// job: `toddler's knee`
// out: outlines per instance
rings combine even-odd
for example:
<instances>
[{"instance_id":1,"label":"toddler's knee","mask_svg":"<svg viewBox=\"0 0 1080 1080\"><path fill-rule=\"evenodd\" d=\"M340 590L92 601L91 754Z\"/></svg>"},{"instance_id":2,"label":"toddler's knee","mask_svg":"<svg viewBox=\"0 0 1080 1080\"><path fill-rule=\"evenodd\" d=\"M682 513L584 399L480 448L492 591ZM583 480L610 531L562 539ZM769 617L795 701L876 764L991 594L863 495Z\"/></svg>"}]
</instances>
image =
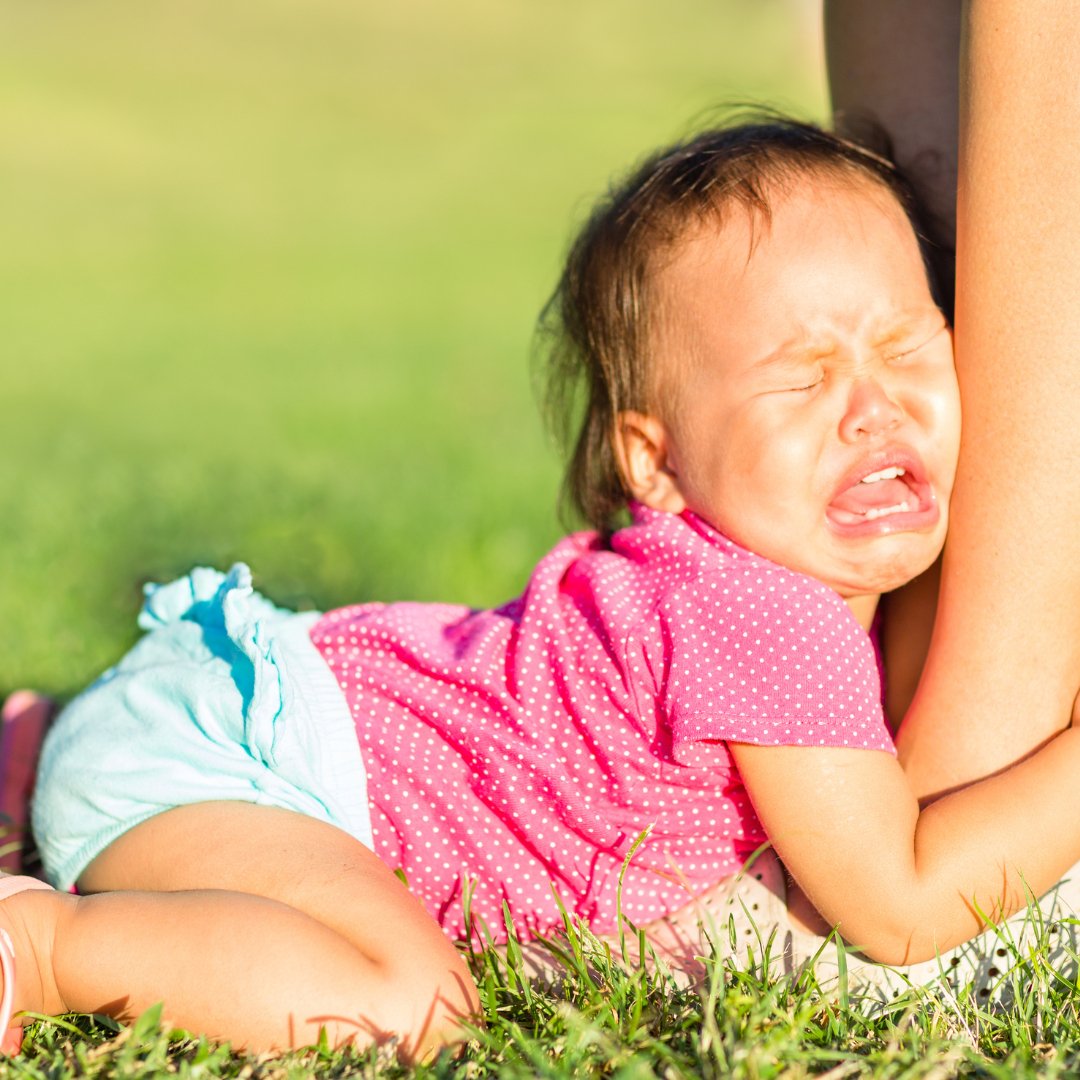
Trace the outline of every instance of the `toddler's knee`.
<instances>
[{"instance_id":1,"label":"toddler's knee","mask_svg":"<svg viewBox=\"0 0 1080 1080\"><path fill-rule=\"evenodd\" d=\"M57 953L62 947L70 925L78 915L79 898L65 893L41 890L34 890L17 894L4 901L3 924L12 937L19 968L16 990L19 995L19 1008L52 1015L70 1010L60 991L57 970Z\"/></svg>"},{"instance_id":2,"label":"toddler's knee","mask_svg":"<svg viewBox=\"0 0 1080 1080\"><path fill-rule=\"evenodd\" d=\"M388 1032L398 1037L398 1054L409 1063L430 1059L443 1049L461 1042L467 1037L466 1023L478 1024L479 998L476 987L463 958L455 953L450 964L444 963L411 965L394 963L384 967L384 1003L386 1011L383 1019Z\"/></svg>"}]
</instances>

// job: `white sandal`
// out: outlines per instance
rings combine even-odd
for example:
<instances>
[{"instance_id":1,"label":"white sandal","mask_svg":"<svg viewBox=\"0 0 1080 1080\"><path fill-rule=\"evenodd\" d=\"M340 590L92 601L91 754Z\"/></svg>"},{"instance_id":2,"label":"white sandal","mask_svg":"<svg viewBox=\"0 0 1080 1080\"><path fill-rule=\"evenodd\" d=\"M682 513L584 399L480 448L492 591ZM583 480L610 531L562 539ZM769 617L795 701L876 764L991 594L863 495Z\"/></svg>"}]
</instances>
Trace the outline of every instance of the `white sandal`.
<instances>
[{"instance_id":1,"label":"white sandal","mask_svg":"<svg viewBox=\"0 0 1080 1080\"><path fill-rule=\"evenodd\" d=\"M3 980L3 988L0 994L0 1055L14 1055L20 1053L24 1031L20 1024L11 1025L14 1002L14 987L16 975L14 945L7 931L0 927L0 970ZM2 876L0 880L0 902L24 891L39 890L52 890L51 886L35 878L20 876Z\"/></svg>"}]
</instances>

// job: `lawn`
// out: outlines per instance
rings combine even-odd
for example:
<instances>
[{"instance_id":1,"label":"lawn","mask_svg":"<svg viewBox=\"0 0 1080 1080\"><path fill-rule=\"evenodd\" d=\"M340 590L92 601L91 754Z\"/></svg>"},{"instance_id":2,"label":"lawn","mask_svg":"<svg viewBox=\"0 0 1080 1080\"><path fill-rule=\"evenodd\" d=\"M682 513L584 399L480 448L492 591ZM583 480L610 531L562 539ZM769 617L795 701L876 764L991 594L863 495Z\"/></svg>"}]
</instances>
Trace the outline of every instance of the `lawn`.
<instances>
[{"instance_id":1,"label":"lawn","mask_svg":"<svg viewBox=\"0 0 1080 1080\"><path fill-rule=\"evenodd\" d=\"M1011 1080L1075 1075L1080 1067L1080 1020L1076 982L1058 977L1043 964L1039 947L1024 955L1013 949L1002 982L1004 1002L987 1009L962 990L913 989L879 1014L838 992L821 992L811 973L795 979L766 977L761 966L762 957L776 954L775 942L757 942L750 959L737 965L713 959L702 984L684 988L667 976L627 962L584 932L572 929L557 966L562 981L555 990L524 977L518 955L503 961L491 950L478 957L474 968L484 1008L484 1025L475 1027L457 1055L446 1052L430 1064L409 1069L397 1063L386 1048L361 1054L322 1047L277 1056L234 1053L205 1039L161 1030L156 1009L122 1030L87 1017L35 1025L21 1059L0 1065L0 1075L68 1078L145 1077L235 1078L239 1080L290 1080L303 1077L454 1078L458 1080L605 1077L615 1080L681 1080L698 1077L767 1080L776 1077L887 1077L893 1080L940 1080L949 1076Z\"/></svg>"},{"instance_id":2,"label":"lawn","mask_svg":"<svg viewBox=\"0 0 1080 1080\"><path fill-rule=\"evenodd\" d=\"M319 607L367 599L423 598L491 605L513 595L560 529L554 511L560 466L536 412L529 363L534 318L553 285L572 227L612 175L722 102L758 99L824 115L818 49L801 2L684 0L664 9L648 0L367 4L346 0L197 0L177 5L98 3L0 6L0 320L6 336L0 440L0 690L27 683L64 695L87 683L130 642L141 583L177 575L194 563L250 562L259 585L278 602Z\"/></svg>"},{"instance_id":3,"label":"lawn","mask_svg":"<svg viewBox=\"0 0 1080 1080\"><path fill-rule=\"evenodd\" d=\"M202 564L252 563L260 589L281 603L316 608L369 599L421 598L491 605L512 596L561 528L555 512L560 464L537 416L530 361L534 320L553 284L572 228L611 175L725 103L768 102L816 119L826 115L818 43L806 0L554 0L529 4L468 0L376 4L344 0L192 0L178 4L49 2L0 5L0 321L6 337L0 434L0 693L27 684L62 697L77 691L132 642L141 586ZM1080 1036L1072 987L1031 969L1011 1011L992 1014L937 992L875 1019L802 983L788 984L716 967L704 989L685 990L599 954L587 965L572 955L564 988L545 992L488 953L477 961L488 1025L459 1060L441 1059L429 1075L773 1076L783 1074L923 1076L1051 1074L1072 1069ZM26 1059L0 1065L0 1075L278 1077L400 1072L366 1057L321 1052L252 1060L198 1040L168 1041L150 1015L120 1035L87 1019L36 1028Z\"/></svg>"}]
</instances>

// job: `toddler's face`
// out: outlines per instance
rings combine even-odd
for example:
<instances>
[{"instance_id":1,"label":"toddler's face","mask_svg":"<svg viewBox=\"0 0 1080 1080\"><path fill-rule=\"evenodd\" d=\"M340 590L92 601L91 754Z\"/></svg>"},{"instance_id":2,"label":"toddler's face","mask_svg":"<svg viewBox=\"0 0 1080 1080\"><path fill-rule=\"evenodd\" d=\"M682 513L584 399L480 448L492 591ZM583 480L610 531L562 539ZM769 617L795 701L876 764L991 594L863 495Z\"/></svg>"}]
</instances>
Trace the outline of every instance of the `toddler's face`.
<instances>
[{"instance_id":1,"label":"toddler's face","mask_svg":"<svg viewBox=\"0 0 1080 1080\"><path fill-rule=\"evenodd\" d=\"M913 229L892 196L868 182L846 187L822 182L776 200L771 225L733 210L723 228L704 226L694 232L658 276L662 322L656 337L658 361L677 382L661 417L624 416L621 438L631 486L644 502L674 511L687 507L748 549L823 581L857 605L911 579L931 565L943 544L959 442L960 412L950 333L932 298ZM642 485L634 478L655 469Z\"/></svg>"}]
</instances>

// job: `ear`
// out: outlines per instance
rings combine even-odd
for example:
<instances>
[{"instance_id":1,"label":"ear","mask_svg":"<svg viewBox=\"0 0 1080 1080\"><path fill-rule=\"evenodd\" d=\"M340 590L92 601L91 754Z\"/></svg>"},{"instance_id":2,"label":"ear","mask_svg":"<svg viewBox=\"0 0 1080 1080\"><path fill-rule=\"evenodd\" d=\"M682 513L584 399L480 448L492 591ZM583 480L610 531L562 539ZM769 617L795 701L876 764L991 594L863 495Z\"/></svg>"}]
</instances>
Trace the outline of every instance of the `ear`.
<instances>
[{"instance_id":1,"label":"ear","mask_svg":"<svg viewBox=\"0 0 1080 1080\"><path fill-rule=\"evenodd\" d=\"M633 411L624 411L618 415L613 440L616 460L625 484L634 499L651 508L679 514L687 506L678 486L678 480L669 460L669 436L662 422L654 416Z\"/></svg>"}]
</instances>

